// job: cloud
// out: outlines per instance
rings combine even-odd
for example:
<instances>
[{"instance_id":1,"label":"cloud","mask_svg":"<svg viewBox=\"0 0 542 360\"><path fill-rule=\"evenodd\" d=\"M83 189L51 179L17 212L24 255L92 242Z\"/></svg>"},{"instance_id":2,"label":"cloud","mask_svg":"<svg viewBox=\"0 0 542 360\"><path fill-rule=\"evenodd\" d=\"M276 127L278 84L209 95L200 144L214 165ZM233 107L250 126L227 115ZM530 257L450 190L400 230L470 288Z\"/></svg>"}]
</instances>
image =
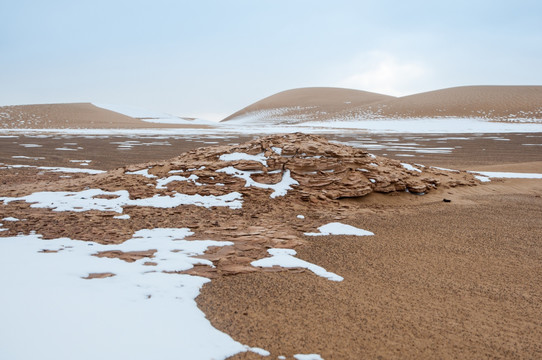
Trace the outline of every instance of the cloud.
<instances>
[{"instance_id":1,"label":"cloud","mask_svg":"<svg viewBox=\"0 0 542 360\"><path fill-rule=\"evenodd\" d=\"M430 69L420 63L404 61L400 60L388 53L379 51L371 51L361 55L347 67L350 71L350 75L345 76L337 85L341 87L351 88L397 96L402 96L416 93L427 87L426 84L430 74Z\"/></svg>"}]
</instances>

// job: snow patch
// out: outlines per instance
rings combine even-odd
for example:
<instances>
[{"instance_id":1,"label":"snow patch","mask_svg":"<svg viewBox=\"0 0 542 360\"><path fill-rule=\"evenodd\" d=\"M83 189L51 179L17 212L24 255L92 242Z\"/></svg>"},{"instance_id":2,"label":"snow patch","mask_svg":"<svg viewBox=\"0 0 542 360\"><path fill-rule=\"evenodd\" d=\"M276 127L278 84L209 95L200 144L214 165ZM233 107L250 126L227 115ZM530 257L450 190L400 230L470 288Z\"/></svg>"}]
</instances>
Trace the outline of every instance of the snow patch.
<instances>
[{"instance_id":1,"label":"snow patch","mask_svg":"<svg viewBox=\"0 0 542 360\"><path fill-rule=\"evenodd\" d=\"M338 235L349 235L362 236L366 236L375 235L372 232L354 227L349 225L336 222L334 222L319 227L318 230L321 232L315 233L304 233L304 235L311 236L317 236Z\"/></svg>"},{"instance_id":2,"label":"snow patch","mask_svg":"<svg viewBox=\"0 0 542 360\"><path fill-rule=\"evenodd\" d=\"M295 250L291 249L284 249L275 248L267 250L271 257L265 258L251 262L251 265L257 267L269 267L278 266L288 268L304 268L311 271L317 275L333 281L343 281L342 277L336 274L329 272L321 267L306 261L293 257L297 254Z\"/></svg>"},{"instance_id":3,"label":"snow patch","mask_svg":"<svg viewBox=\"0 0 542 360\"><path fill-rule=\"evenodd\" d=\"M222 172L235 177L240 178L245 180L245 187L249 187L252 186L265 189L272 189L273 193L269 196L273 198L286 195L288 190L292 189L291 185L296 185L300 184L294 179L290 175L290 170L285 170L283 174L282 179L279 183L275 184L267 184L259 183L255 181L251 178L251 174L258 173L261 172L239 170L231 166L229 167L223 168L216 171L217 172Z\"/></svg>"},{"instance_id":4,"label":"snow patch","mask_svg":"<svg viewBox=\"0 0 542 360\"><path fill-rule=\"evenodd\" d=\"M126 171L125 174L134 175L140 175L149 178L157 178L157 176L155 175L149 174L148 169L142 169L144 170L132 171Z\"/></svg>"},{"instance_id":5,"label":"snow patch","mask_svg":"<svg viewBox=\"0 0 542 360\"><path fill-rule=\"evenodd\" d=\"M120 190L112 192L105 191L98 189L89 189L78 192L37 192L26 196L18 197L0 197L0 201L2 201L6 204L13 201L24 201L32 204L31 207L38 208L49 208L55 211L68 211L81 212L93 210L104 211L110 211L119 213L123 213L123 206L137 206L161 208L173 208L182 205L193 205L205 207L222 206L230 207L232 209L238 209L242 207L242 194L235 192L219 196L209 195L204 196L197 194L193 195L189 195L177 193L171 196L166 196L156 195L150 198L134 199L130 199L128 191L124 190ZM109 198L102 198L98 196L105 196Z\"/></svg>"},{"instance_id":6,"label":"snow patch","mask_svg":"<svg viewBox=\"0 0 542 360\"><path fill-rule=\"evenodd\" d=\"M224 154L219 157L219 160L224 161L237 161L242 160L255 161L259 162L265 166L267 167L267 157L262 153L255 155L246 154L246 153L245 153L236 152L228 154Z\"/></svg>"},{"instance_id":7,"label":"snow patch","mask_svg":"<svg viewBox=\"0 0 542 360\"><path fill-rule=\"evenodd\" d=\"M401 164L406 170L418 172L422 173L420 172L423 172L419 169L415 167L410 164L406 163L401 163Z\"/></svg>"},{"instance_id":8,"label":"snow patch","mask_svg":"<svg viewBox=\"0 0 542 360\"><path fill-rule=\"evenodd\" d=\"M476 171L471 171L469 172L474 173L482 175L489 178L505 178L528 179L542 179L542 174L540 173L525 173L503 172L498 172Z\"/></svg>"},{"instance_id":9,"label":"snow patch","mask_svg":"<svg viewBox=\"0 0 542 360\"><path fill-rule=\"evenodd\" d=\"M318 354L295 354L294 357L297 360L325 360Z\"/></svg>"},{"instance_id":10,"label":"snow patch","mask_svg":"<svg viewBox=\"0 0 542 360\"><path fill-rule=\"evenodd\" d=\"M223 359L241 352L252 351L262 354L265 350L244 346L227 335L213 328L195 302L201 288L210 279L183 274L169 274L161 271L181 271L190 269L196 264L209 264L209 261L195 258L211 246L227 246L231 242L204 240L183 240L193 232L186 228L157 228L137 231L131 239L120 245L105 245L62 238L43 241L40 234L2 238L0 245L0 279L3 291L10 296L0 296L2 353L5 358L38 359L64 359L76 354L78 359L173 359ZM157 249L153 258L143 258L130 263L118 259L90 256L99 251L115 250L126 251L143 251L149 249ZM82 278L91 273L108 273L116 274L109 278L87 280ZM157 266L144 266L145 261L157 262ZM58 251L44 254L41 250Z\"/></svg>"},{"instance_id":11,"label":"snow patch","mask_svg":"<svg viewBox=\"0 0 542 360\"><path fill-rule=\"evenodd\" d=\"M188 177L179 176L177 175L171 176L166 178L158 179L157 182L156 188L159 189L166 189L166 185L172 182L177 181L190 181L194 183L194 184L198 186L204 185L196 181L200 178L197 175L193 174Z\"/></svg>"}]
</instances>

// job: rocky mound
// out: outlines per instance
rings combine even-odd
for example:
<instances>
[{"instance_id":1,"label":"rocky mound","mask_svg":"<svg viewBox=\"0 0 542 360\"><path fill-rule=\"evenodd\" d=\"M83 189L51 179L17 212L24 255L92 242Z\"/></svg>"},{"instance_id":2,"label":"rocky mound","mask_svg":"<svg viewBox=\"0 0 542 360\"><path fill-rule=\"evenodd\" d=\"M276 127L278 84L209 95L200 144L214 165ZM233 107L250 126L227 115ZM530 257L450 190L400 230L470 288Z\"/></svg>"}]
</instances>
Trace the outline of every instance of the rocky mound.
<instances>
[{"instance_id":1,"label":"rocky mound","mask_svg":"<svg viewBox=\"0 0 542 360\"><path fill-rule=\"evenodd\" d=\"M231 241L233 245L214 248L204 255L215 266L197 265L187 272L211 277L223 274L257 271L250 263L254 260L265 257L267 248L293 248L307 241L303 234L314 230L322 225L322 219L342 220L348 206L340 202L343 198L362 198L372 193L406 193L422 195L439 187L453 187L461 185L475 185L479 182L469 173L414 165L372 155L363 150L330 142L318 135L290 134L265 137L235 146L221 146L200 148L169 160L135 165L88 177L58 181L54 183L3 187L0 202L0 216L21 219L25 221L6 221L0 236L12 236L20 233L27 234L34 231L48 238L66 237L108 244L118 244L128 239L137 231L143 229L188 227L195 232L195 238L217 239ZM148 265L153 266L153 249L141 249L141 251L128 254L116 251L95 255L121 258L127 261L148 257Z\"/></svg>"}]
</instances>

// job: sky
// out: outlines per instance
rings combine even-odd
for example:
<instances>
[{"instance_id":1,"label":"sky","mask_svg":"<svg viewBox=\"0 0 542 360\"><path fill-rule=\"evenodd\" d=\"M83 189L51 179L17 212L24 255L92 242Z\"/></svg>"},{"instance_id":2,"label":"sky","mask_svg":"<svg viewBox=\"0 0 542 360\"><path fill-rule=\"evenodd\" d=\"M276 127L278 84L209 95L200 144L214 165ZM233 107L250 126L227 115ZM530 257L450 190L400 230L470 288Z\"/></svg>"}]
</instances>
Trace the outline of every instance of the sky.
<instances>
[{"instance_id":1,"label":"sky","mask_svg":"<svg viewBox=\"0 0 542 360\"><path fill-rule=\"evenodd\" d=\"M455 86L472 85L542 85L542 2L518 0L423 1L215 0L170 1L60 0L0 0L0 105L48 103L91 102L131 106L178 115L218 120L262 98L287 89L316 86L344 87L400 96Z\"/></svg>"}]
</instances>

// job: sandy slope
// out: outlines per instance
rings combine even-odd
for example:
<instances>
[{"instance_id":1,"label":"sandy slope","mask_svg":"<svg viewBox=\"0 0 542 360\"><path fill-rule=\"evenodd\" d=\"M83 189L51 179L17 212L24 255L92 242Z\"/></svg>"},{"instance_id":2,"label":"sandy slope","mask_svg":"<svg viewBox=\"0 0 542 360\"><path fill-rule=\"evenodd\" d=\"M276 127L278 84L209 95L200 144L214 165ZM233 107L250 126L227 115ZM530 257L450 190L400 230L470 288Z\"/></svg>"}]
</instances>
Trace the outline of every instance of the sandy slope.
<instances>
[{"instance_id":1,"label":"sandy slope","mask_svg":"<svg viewBox=\"0 0 542 360\"><path fill-rule=\"evenodd\" d=\"M528 118L542 118L542 86L465 86L438 90L403 97L381 103L377 107L383 116L410 117L422 117L451 116L464 117L479 116L491 118L509 117Z\"/></svg>"},{"instance_id":2,"label":"sandy slope","mask_svg":"<svg viewBox=\"0 0 542 360\"><path fill-rule=\"evenodd\" d=\"M329 114L347 110L356 109L360 107L392 99L395 99L390 96L369 92L357 90L326 87L316 87L312 88L302 88L283 91L265 98L244 108L224 119L223 121L236 120L248 115L259 113L265 114L269 111L276 113L275 109L279 109L281 115L304 119L304 114L309 114L311 120L317 120L327 118Z\"/></svg>"},{"instance_id":3,"label":"sandy slope","mask_svg":"<svg viewBox=\"0 0 542 360\"><path fill-rule=\"evenodd\" d=\"M25 105L8 106L0 107L0 128L13 128L44 129L51 128L55 129L66 128L123 128L127 129L136 128L204 128L207 126L197 125L178 125L151 123L127 116L111 111L97 107L89 103L67 103L65 104L47 104Z\"/></svg>"},{"instance_id":4,"label":"sandy slope","mask_svg":"<svg viewBox=\"0 0 542 360\"><path fill-rule=\"evenodd\" d=\"M542 86L464 86L433 91L397 98L354 90L330 88L315 88L295 89L282 92L259 101L231 115L223 121L248 121L247 116L251 121L300 122L315 120L372 118L387 117L441 117L445 116L462 117L481 117L499 121L513 121L519 118L542 119ZM286 112L280 109L293 109Z\"/></svg>"}]
</instances>

